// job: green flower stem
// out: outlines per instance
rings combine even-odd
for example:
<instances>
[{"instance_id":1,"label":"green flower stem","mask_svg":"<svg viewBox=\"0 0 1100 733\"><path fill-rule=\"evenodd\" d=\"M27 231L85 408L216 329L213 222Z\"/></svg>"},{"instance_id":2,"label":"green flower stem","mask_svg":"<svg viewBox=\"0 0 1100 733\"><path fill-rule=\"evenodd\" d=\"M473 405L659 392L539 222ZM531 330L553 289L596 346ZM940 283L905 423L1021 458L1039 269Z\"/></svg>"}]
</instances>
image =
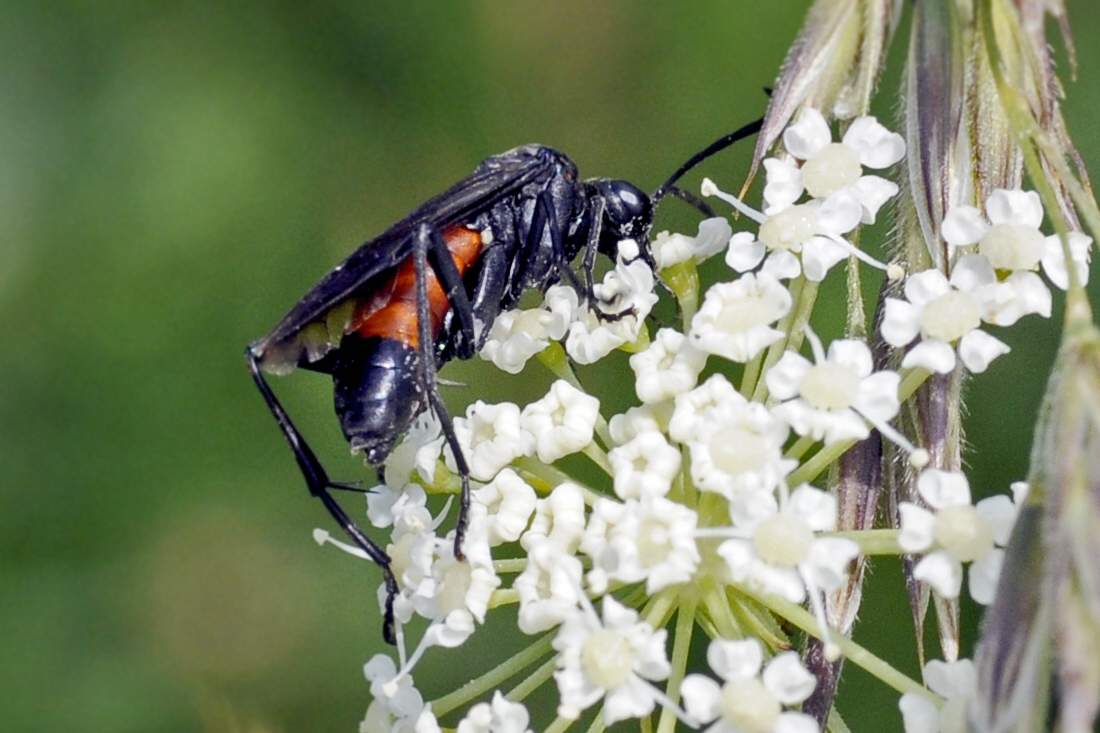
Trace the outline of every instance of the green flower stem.
<instances>
[{"instance_id":1,"label":"green flower stem","mask_svg":"<svg viewBox=\"0 0 1100 733\"><path fill-rule=\"evenodd\" d=\"M650 716L646 715L641 721L641 733L653 733L652 721Z\"/></svg>"},{"instance_id":2,"label":"green flower stem","mask_svg":"<svg viewBox=\"0 0 1100 733\"><path fill-rule=\"evenodd\" d=\"M613 476L612 468L606 453L595 442L591 442L582 449L582 453L586 456L609 476Z\"/></svg>"},{"instance_id":3,"label":"green flower stem","mask_svg":"<svg viewBox=\"0 0 1100 733\"><path fill-rule=\"evenodd\" d=\"M453 692L437 699L430 704L433 712L438 718L491 690L520 671L551 651L551 641L554 634L546 634L518 653L481 676L471 680Z\"/></svg>"},{"instance_id":4,"label":"green flower stem","mask_svg":"<svg viewBox=\"0 0 1100 733\"><path fill-rule=\"evenodd\" d=\"M538 360L554 375L566 381L579 390L588 394L571 367L567 354L559 342L551 342L549 346L537 354ZM594 430L605 445L612 445L608 424L603 415L598 413Z\"/></svg>"},{"instance_id":5,"label":"green flower stem","mask_svg":"<svg viewBox=\"0 0 1100 733\"><path fill-rule=\"evenodd\" d=\"M601 705L586 733L602 733L606 728L606 724L604 723L603 712L603 706Z\"/></svg>"},{"instance_id":6,"label":"green flower stem","mask_svg":"<svg viewBox=\"0 0 1100 733\"><path fill-rule=\"evenodd\" d=\"M871 530L841 531L821 534L825 537L831 537L849 539L859 545L861 555L900 555L905 553L898 543L899 530L891 529L873 529Z\"/></svg>"},{"instance_id":7,"label":"green flower stem","mask_svg":"<svg viewBox=\"0 0 1100 733\"><path fill-rule=\"evenodd\" d=\"M860 667L892 688L903 694L911 693L920 695L938 704L942 704L943 699L919 683L901 672L884 660L850 639L840 634L832 634L829 640L837 645L847 660ZM814 616L801 606L772 595L758 595L742 584L733 583L733 587L812 636L820 639L821 631Z\"/></svg>"},{"instance_id":8,"label":"green flower stem","mask_svg":"<svg viewBox=\"0 0 1100 733\"><path fill-rule=\"evenodd\" d=\"M701 600L712 623L719 634L723 637L729 639L737 639L745 637L745 633L741 626L734 616L725 595L712 579L705 579L702 584Z\"/></svg>"},{"instance_id":9,"label":"green flower stem","mask_svg":"<svg viewBox=\"0 0 1100 733\"><path fill-rule=\"evenodd\" d=\"M783 351L798 351L805 337L805 328L809 323L816 301L820 283L807 281L803 287L799 298L797 311L793 322L788 333L786 345Z\"/></svg>"},{"instance_id":10,"label":"green flower stem","mask_svg":"<svg viewBox=\"0 0 1100 733\"><path fill-rule=\"evenodd\" d=\"M754 390L758 381L764 357L764 352L759 353L745 365L742 375L739 391L741 395L747 399L751 399Z\"/></svg>"},{"instance_id":11,"label":"green flower stem","mask_svg":"<svg viewBox=\"0 0 1100 733\"><path fill-rule=\"evenodd\" d=\"M826 722L826 733L852 733L837 710L833 705Z\"/></svg>"},{"instance_id":12,"label":"green flower stem","mask_svg":"<svg viewBox=\"0 0 1100 733\"><path fill-rule=\"evenodd\" d=\"M549 494L556 486L567 482L572 483L580 487L584 495L586 504L591 506L602 497L601 493L575 479L569 475L551 466L541 463L530 457L520 457L512 465L526 481L541 495Z\"/></svg>"},{"instance_id":13,"label":"green flower stem","mask_svg":"<svg viewBox=\"0 0 1100 733\"><path fill-rule=\"evenodd\" d=\"M684 262L671 266L661 271L661 277L673 292L677 299L681 313L682 327L684 334L690 330L691 322L698 308L700 288L700 281L696 264L692 258Z\"/></svg>"},{"instance_id":14,"label":"green flower stem","mask_svg":"<svg viewBox=\"0 0 1100 733\"><path fill-rule=\"evenodd\" d=\"M786 349L787 341L790 335L799 310L803 291L807 284L805 278L801 275L790 282L789 290L792 300L791 310L776 325L777 330L782 331L785 335L769 347L763 362L762 370L765 374L779 359ZM752 400L762 402L766 400L768 390L764 379L758 378L752 393Z\"/></svg>"},{"instance_id":15,"label":"green flower stem","mask_svg":"<svg viewBox=\"0 0 1100 733\"><path fill-rule=\"evenodd\" d=\"M545 729L544 733L563 733L576 721L563 718L559 716Z\"/></svg>"},{"instance_id":16,"label":"green flower stem","mask_svg":"<svg viewBox=\"0 0 1100 733\"><path fill-rule=\"evenodd\" d=\"M493 561L493 569L498 574L505 574L522 573L526 568L529 561L525 558L516 558L512 559L502 559Z\"/></svg>"},{"instance_id":17,"label":"green flower stem","mask_svg":"<svg viewBox=\"0 0 1100 733\"><path fill-rule=\"evenodd\" d=\"M493 609L508 605L519 603L520 598L517 590L510 588L492 590L488 604L488 609Z\"/></svg>"},{"instance_id":18,"label":"green flower stem","mask_svg":"<svg viewBox=\"0 0 1100 733\"><path fill-rule=\"evenodd\" d=\"M725 596L735 618L739 619L748 630L749 635L759 638L765 645L774 650L778 650L790 648L790 640L779 626L771 612L761 606L751 599L739 595L734 591L728 590Z\"/></svg>"},{"instance_id":19,"label":"green flower stem","mask_svg":"<svg viewBox=\"0 0 1100 733\"><path fill-rule=\"evenodd\" d=\"M521 702L535 690L551 678L557 664L557 656L555 655L541 665L528 677L507 693L505 697L512 702Z\"/></svg>"},{"instance_id":20,"label":"green flower stem","mask_svg":"<svg viewBox=\"0 0 1100 733\"><path fill-rule=\"evenodd\" d=\"M785 452L783 457L789 459L800 460L806 452L816 441L812 436L802 436Z\"/></svg>"},{"instance_id":21,"label":"green flower stem","mask_svg":"<svg viewBox=\"0 0 1100 733\"><path fill-rule=\"evenodd\" d=\"M648 329L644 321L639 327L639 332L637 338L633 341L620 346L617 348L625 353L632 354L641 352L648 348L651 342Z\"/></svg>"},{"instance_id":22,"label":"green flower stem","mask_svg":"<svg viewBox=\"0 0 1100 733\"><path fill-rule=\"evenodd\" d=\"M795 486L812 481L818 476L858 441L854 440L844 440L824 447L817 453L788 476L788 485ZM904 402L928 379L931 373L921 367L903 371L898 391L899 401Z\"/></svg>"},{"instance_id":23,"label":"green flower stem","mask_svg":"<svg viewBox=\"0 0 1100 733\"><path fill-rule=\"evenodd\" d=\"M678 609L671 661L671 673L666 686L666 695L675 703L679 703L680 687L686 673L691 640L695 623L695 613L699 599L693 594L689 593L684 596ZM667 707L662 709L657 728L657 733L673 733L677 720L675 713Z\"/></svg>"},{"instance_id":24,"label":"green flower stem","mask_svg":"<svg viewBox=\"0 0 1100 733\"><path fill-rule=\"evenodd\" d=\"M901 379L898 390L898 397L900 402L904 402L909 399L926 380L930 377L931 373L926 369L919 367L900 371Z\"/></svg>"},{"instance_id":25,"label":"green flower stem","mask_svg":"<svg viewBox=\"0 0 1100 733\"><path fill-rule=\"evenodd\" d=\"M655 629L663 627L677 602L678 597L670 588L660 592L649 601L646 606L641 615L646 622Z\"/></svg>"}]
</instances>

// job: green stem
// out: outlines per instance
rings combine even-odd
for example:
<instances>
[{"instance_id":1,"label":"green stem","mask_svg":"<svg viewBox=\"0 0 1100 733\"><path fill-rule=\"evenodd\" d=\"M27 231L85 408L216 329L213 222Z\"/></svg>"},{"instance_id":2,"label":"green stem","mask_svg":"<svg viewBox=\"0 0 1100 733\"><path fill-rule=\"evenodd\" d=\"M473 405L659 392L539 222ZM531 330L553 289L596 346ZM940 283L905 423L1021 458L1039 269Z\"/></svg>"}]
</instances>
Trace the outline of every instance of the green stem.
<instances>
[{"instance_id":1,"label":"green stem","mask_svg":"<svg viewBox=\"0 0 1100 733\"><path fill-rule=\"evenodd\" d=\"M662 278L673 292L677 299L681 313L682 327L684 334L690 330L691 322L698 308L700 288L700 282L695 261L691 259L665 269L661 273Z\"/></svg>"},{"instance_id":2,"label":"green stem","mask_svg":"<svg viewBox=\"0 0 1100 733\"><path fill-rule=\"evenodd\" d=\"M655 629L661 628L671 612L677 600L677 596L671 589L667 589L654 596L649 602L641 615L646 622Z\"/></svg>"},{"instance_id":3,"label":"green stem","mask_svg":"<svg viewBox=\"0 0 1100 733\"><path fill-rule=\"evenodd\" d=\"M899 530L891 529L873 529L867 530L841 531L821 534L825 537L831 537L849 539L859 545L861 555L900 555L905 553L898 543Z\"/></svg>"},{"instance_id":4,"label":"green stem","mask_svg":"<svg viewBox=\"0 0 1100 733\"><path fill-rule=\"evenodd\" d=\"M525 558L515 558L513 559L502 559L493 561L493 569L498 574L522 573L526 568L529 561Z\"/></svg>"},{"instance_id":5,"label":"green stem","mask_svg":"<svg viewBox=\"0 0 1100 733\"><path fill-rule=\"evenodd\" d=\"M605 730L606 726L603 715L603 707L602 704L591 724L587 730L587 733L601 733Z\"/></svg>"},{"instance_id":6,"label":"green stem","mask_svg":"<svg viewBox=\"0 0 1100 733\"><path fill-rule=\"evenodd\" d=\"M536 689L551 678L554 670L557 664L557 657L555 656L541 665L529 676L506 694L506 698L513 702L520 702L528 696Z\"/></svg>"},{"instance_id":7,"label":"green stem","mask_svg":"<svg viewBox=\"0 0 1100 733\"><path fill-rule=\"evenodd\" d=\"M591 442L582 449L582 453L586 456L609 476L613 475L612 468L606 453L595 442Z\"/></svg>"},{"instance_id":8,"label":"green stem","mask_svg":"<svg viewBox=\"0 0 1100 733\"><path fill-rule=\"evenodd\" d=\"M831 634L829 641L837 645L847 660L860 667L886 684L902 694L918 694L938 704L944 702L941 698L870 651L841 634ZM801 606L772 595L756 594L742 584L733 583L732 586L742 593L753 598L767 608L805 632L817 638L821 638L821 630L815 617Z\"/></svg>"},{"instance_id":9,"label":"green stem","mask_svg":"<svg viewBox=\"0 0 1100 733\"><path fill-rule=\"evenodd\" d=\"M721 636L727 639L737 639L745 637L745 633L731 611L728 600L712 580L704 581L701 591L701 599L708 615Z\"/></svg>"},{"instance_id":10,"label":"green stem","mask_svg":"<svg viewBox=\"0 0 1100 733\"><path fill-rule=\"evenodd\" d=\"M493 609L507 605L519 603L520 598L517 590L510 588L492 590L488 604L488 609Z\"/></svg>"},{"instance_id":11,"label":"green stem","mask_svg":"<svg viewBox=\"0 0 1100 733\"><path fill-rule=\"evenodd\" d=\"M786 349L786 343L791 331L791 327L796 317L803 289L806 283L805 278L801 275L790 282L789 290L792 300L791 310L777 323L777 329L787 335L780 339L769 347L764 358L762 370L765 373L777 362ZM758 379L753 389L752 400L762 402L766 399L767 389L764 379Z\"/></svg>"},{"instance_id":12,"label":"green stem","mask_svg":"<svg viewBox=\"0 0 1100 733\"><path fill-rule=\"evenodd\" d=\"M430 704L433 712L438 718L494 688L540 658L551 650L552 634L546 634L515 655L484 674L468 682L453 692L437 699Z\"/></svg>"},{"instance_id":13,"label":"green stem","mask_svg":"<svg viewBox=\"0 0 1100 733\"><path fill-rule=\"evenodd\" d=\"M790 329L784 351L799 351L805 335L805 328L809 323L816 301L819 286L818 282L807 282L803 287L799 299L798 308Z\"/></svg>"},{"instance_id":14,"label":"green stem","mask_svg":"<svg viewBox=\"0 0 1100 733\"><path fill-rule=\"evenodd\" d=\"M666 695L675 703L679 702L680 687L686 673L690 645L695 622L695 612L699 599L693 594L687 594L678 608L671 662L672 671L666 687ZM656 733L672 733L677 720L675 713L667 707L662 709Z\"/></svg>"},{"instance_id":15,"label":"green stem","mask_svg":"<svg viewBox=\"0 0 1100 733\"><path fill-rule=\"evenodd\" d=\"M735 591L730 590L724 595L735 618L739 619L747 629L750 636L758 638L769 648L773 650L779 650L791 648L790 640L779 626L774 616L767 610L751 599L743 596L738 596Z\"/></svg>"},{"instance_id":16,"label":"green stem","mask_svg":"<svg viewBox=\"0 0 1100 733\"><path fill-rule=\"evenodd\" d=\"M545 729L544 733L563 733L576 721L563 718L559 716Z\"/></svg>"},{"instance_id":17,"label":"green stem","mask_svg":"<svg viewBox=\"0 0 1100 733\"><path fill-rule=\"evenodd\" d=\"M924 382L930 377L931 373L926 369L919 367L901 371L901 379L898 390L898 396L899 402L904 402L909 399Z\"/></svg>"},{"instance_id":18,"label":"green stem","mask_svg":"<svg viewBox=\"0 0 1100 733\"><path fill-rule=\"evenodd\" d=\"M806 452L816 441L812 436L802 436L785 452L783 457L789 459L800 460Z\"/></svg>"},{"instance_id":19,"label":"green stem","mask_svg":"<svg viewBox=\"0 0 1100 733\"><path fill-rule=\"evenodd\" d=\"M569 475L552 466L543 464L531 457L520 457L514 461L513 466L521 476L527 482L541 495L548 495L556 486L567 482L572 483L580 487L584 495L586 504L591 505L603 497L601 493L575 479Z\"/></svg>"},{"instance_id":20,"label":"green stem","mask_svg":"<svg viewBox=\"0 0 1100 733\"><path fill-rule=\"evenodd\" d=\"M747 399L751 399L754 390L758 381L764 357L764 352L760 352L746 364L743 371L739 390L740 394Z\"/></svg>"}]
</instances>

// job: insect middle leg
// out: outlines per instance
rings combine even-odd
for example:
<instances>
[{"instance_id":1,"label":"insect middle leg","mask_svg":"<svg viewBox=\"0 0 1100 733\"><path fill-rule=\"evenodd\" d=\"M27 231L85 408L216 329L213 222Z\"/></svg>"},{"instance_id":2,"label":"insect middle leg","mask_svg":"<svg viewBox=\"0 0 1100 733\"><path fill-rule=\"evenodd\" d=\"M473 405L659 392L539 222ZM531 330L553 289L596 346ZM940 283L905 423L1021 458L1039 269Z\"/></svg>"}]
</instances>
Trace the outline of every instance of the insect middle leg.
<instances>
[{"instance_id":1,"label":"insect middle leg","mask_svg":"<svg viewBox=\"0 0 1100 733\"><path fill-rule=\"evenodd\" d=\"M383 617L383 636L387 643L396 645L394 603L398 588L391 566L391 560L387 553L355 524L328 490L350 488L347 484L332 481L317 456L301 435L262 374L256 355L251 348L246 348L246 357L252 377L268 408L288 442L305 480L310 494L319 499L336 522L356 545L381 569L386 590Z\"/></svg>"},{"instance_id":2,"label":"insect middle leg","mask_svg":"<svg viewBox=\"0 0 1100 733\"><path fill-rule=\"evenodd\" d=\"M427 286L428 253L433 247L433 239L438 238L442 241L440 234L427 224L421 224L414 234L413 258L415 278L419 361L422 386L432 408L440 422L446 442L450 446L461 481L461 491L459 513L456 525L454 544L455 559L465 559L462 547L467 527L470 502L469 470L464 454L454 431L453 422L438 390L436 352ZM470 338L473 338L473 317L464 290L461 304L451 301L452 307L465 309L465 314L456 313L460 320L465 319L470 325ZM446 284L447 276L438 269L432 268L443 283L446 292L451 288ZM450 258L449 252L443 259Z\"/></svg>"}]
</instances>

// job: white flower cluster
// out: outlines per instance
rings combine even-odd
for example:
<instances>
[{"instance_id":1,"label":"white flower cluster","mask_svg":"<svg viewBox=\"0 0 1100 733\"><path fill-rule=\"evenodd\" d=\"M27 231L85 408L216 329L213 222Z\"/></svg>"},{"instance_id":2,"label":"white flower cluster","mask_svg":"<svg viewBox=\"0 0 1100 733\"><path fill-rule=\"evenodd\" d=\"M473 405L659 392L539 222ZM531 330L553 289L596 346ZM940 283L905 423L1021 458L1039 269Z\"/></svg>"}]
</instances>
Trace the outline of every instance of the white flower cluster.
<instances>
[{"instance_id":1,"label":"white flower cluster","mask_svg":"<svg viewBox=\"0 0 1100 733\"><path fill-rule=\"evenodd\" d=\"M660 268L689 267L725 250L729 276L704 290L697 312L685 314L683 331L666 325L650 335L646 327L657 280L630 240L620 244L620 258L596 288L597 303L582 303L572 287L554 285L537 308L507 311L494 321L481 356L506 372L519 373L531 358L560 341L573 363L592 364L619 347L628 350L638 404L604 421L599 400L583 391L571 372L553 383L543 398L527 405L475 402L453 424L475 486L462 563L453 556L453 534L439 535L447 510L431 515L425 491L454 491L454 458L431 417L422 418L391 455L382 485L368 497L370 522L393 533L386 548L400 589L395 609L402 630L417 615L428 627L411 654L399 633L399 665L379 656L366 665L373 698L362 731L436 731L437 720L412 683L411 671L428 649L463 645L492 608L516 604L518 629L526 634L550 633L562 725L599 703L604 724L647 716L659 707L710 733L758 732L805 733L819 729L814 719L796 710L814 691L815 678L773 638L765 645L720 613L732 596L810 606L829 655L839 653L826 622L824 594L842 587L860 550L857 533L837 533L837 497L799 477L800 467L817 455L836 455L876 430L909 453L912 466L923 468L929 456L890 425L901 409L903 377L920 371L951 372L958 357L969 371L981 372L1008 347L980 327L1010 325L1026 314L1050 315L1050 294L1037 269L1062 288L1069 278L1060 240L1038 234L1043 212L1034 194L999 190L987 201L985 214L969 206L952 209L942 229L955 254L948 274L935 269L908 275L901 297L887 300L881 336L903 352L900 371L877 369L869 346L859 339L838 339L825 346L797 315L789 280L818 281L850 254L900 279L899 267L876 262L845 237L870 222L899 188L877 174L904 156L903 140L870 117L855 119L838 143L821 115L809 109L785 132L782 156L766 159L765 211L756 212L707 181L703 193L718 195L759 223L759 232L734 234L726 218L706 219L695 236L662 233L653 240L653 257ZM970 595L983 604L992 599L1007 537L1026 486L1014 485L1015 504L1003 495L972 504L964 475L928 468L918 476L920 503L901 504L897 551L922 554L914 573L945 598L959 596L964 562L970 567ZM687 606L712 637L707 658L716 678L686 672L669 653L666 625ZM468 709L458 732L526 733L532 724L519 699L498 693ZM603 485L580 482L553 465L581 454L607 474ZM907 730L926 730L931 713L923 698L902 701ZM1080 279L1087 275L1088 238L1075 233L1068 241ZM364 555L319 531L318 540Z\"/></svg>"}]
</instances>

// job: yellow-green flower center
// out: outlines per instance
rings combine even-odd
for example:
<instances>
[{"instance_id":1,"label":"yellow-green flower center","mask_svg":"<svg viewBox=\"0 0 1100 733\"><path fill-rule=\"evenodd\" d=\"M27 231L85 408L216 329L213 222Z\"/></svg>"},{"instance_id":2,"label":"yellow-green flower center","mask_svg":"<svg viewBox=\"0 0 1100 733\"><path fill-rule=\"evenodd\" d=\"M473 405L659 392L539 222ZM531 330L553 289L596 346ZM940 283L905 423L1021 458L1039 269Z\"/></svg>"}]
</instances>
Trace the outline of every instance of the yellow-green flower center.
<instances>
[{"instance_id":1,"label":"yellow-green flower center","mask_svg":"<svg viewBox=\"0 0 1100 733\"><path fill-rule=\"evenodd\" d=\"M815 198L824 198L845 187L855 184L863 174L857 151L842 143L832 143L826 146L802 166L803 182L808 193Z\"/></svg>"},{"instance_id":2,"label":"yellow-green flower center","mask_svg":"<svg viewBox=\"0 0 1100 733\"><path fill-rule=\"evenodd\" d=\"M814 407L823 410L840 410L850 408L858 394L861 379L851 368L837 364L824 363L812 367L802 379L799 390L802 397Z\"/></svg>"},{"instance_id":3,"label":"yellow-green flower center","mask_svg":"<svg viewBox=\"0 0 1100 733\"><path fill-rule=\"evenodd\" d=\"M788 513L780 512L761 523L753 533L753 543L757 556L766 563L783 567L794 567L804 560L808 555L814 539L813 530L801 519Z\"/></svg>"},{"instance_id":4,"label":"yellow-green flower center","mask_svg":"<svg viewBox=\"0 0 1100 733\"><path fill-rule=\"evenodd\" d=\"M613 630L601 629L591 634L583 644L581 652L581 665L585 674L592 683L604 689L614 689L622 685L632 672L634 653L627 639L620 633Z\"/></svg>"},{"instance_id":5,"label":"yellow-green flower center","mask_svg":"<svg viewBox=\"0 0 1100 733\"><path fill-rule=\"evenodd\" d=\"M733 724L739 733L769 733L773 728L782 711L780 703L758 678L726 683L722 688L719 706L722 720Z\"/></svg>"},{"instance_id":6,"label":"yellow-green flower center","mask_svg":"<svg viewBox=\"0 0 1100 733\"><path fill-rule=\"evenodd\" d=\"M923 306L920 318L920 329L925 336L950 343L954 342L980 325L980 311L978 303L968 294L955 290L951 290Z\"/></svg>"},{"instance_id":7,"label":"yellow-green flower center","mask_svg":"<svg viewBox=\"0 0 1100 733\"><path fill-rule=\"evenodd\" d=\"M742 428L716 431L707 444L713 464L724 473L734 475L759 470L766 462L770 453L770 441L758 433Z\"/></svg>"},{"instance_id":8,"label":"yellow-green flower center","mask_svg":"<svg viewBox=\"0 0 1100 733\"><path fill-rule=\"evenodd\" d=\"M992 529L978 514L976 508L970 505L950 506L936 512L935 537L939 545L945 549L962 562L971 562L985 556L993 549L994 543Z\"/></svg>"},{"instance_id":9,"label":"yellow-green flower center","mask_svg":"<svg viewBox=\"0 0 1100 733\"><path fill-rule=\"evenodd\" d=\"M1045 243L1044 237L1036 228L1015 224L999 224L992 227L979 242L979 252L988 258L995 270L1032 270L1037 267L1042 256Z\"/></svg>"},{"instance_id":10,"label":"yellow-green flower center","mask_svg":"<svg viewBox=\"0 0 1100 733\"><path fill-rule=\"evenodd\" d=\"M759 229L759 239L769 250L790 250L799 251L802 244L816 234L816 207L805 204L790 207L768 218Z\"/></svg>"}]
</instances>

